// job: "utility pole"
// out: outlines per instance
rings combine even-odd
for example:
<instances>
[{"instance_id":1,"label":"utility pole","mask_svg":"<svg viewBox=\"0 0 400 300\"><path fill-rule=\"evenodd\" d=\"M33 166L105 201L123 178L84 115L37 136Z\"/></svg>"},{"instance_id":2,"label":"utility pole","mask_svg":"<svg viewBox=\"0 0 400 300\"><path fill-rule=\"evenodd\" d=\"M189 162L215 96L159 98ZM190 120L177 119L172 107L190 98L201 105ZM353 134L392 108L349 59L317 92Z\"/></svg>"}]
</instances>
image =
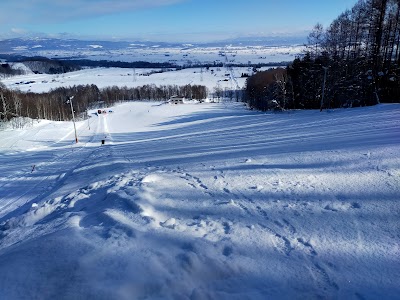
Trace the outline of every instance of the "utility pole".
<instances>
[{"instance_id":1,"label":"utility pole","mask_svg":"<svg viewBox=\"0 0 400 300\"><path fill-rule=\"evenodd\" d=\"M76 129L75 120L74 111L73 107L72 100L74 97L75 96L70 96L69 98L68 96L68 101L70 104L71 110L73 121L75 135L75 139L76 143L78 143L78 139Z\"/></svg>"},{"instance_id":2,"label":"utility pole","mask_svg":"<svg viewBox=\"0 0 400 300\"><path fill-rule=\"evenodd\" d=\"M90 120L89 116L88 109L86 110L88 122L88 128L90 131Z\"/></svg>"},{"instance_id":3,"label":"utility pole","mask_svg":"<svg viewBox=\"0 0 400 300\"><path fill-rule=\"evenodd\" d=\"M326 83L327 71L328 67L323 67L324 71L324 77L323 86L322 95L320 108L320 112L322 112L323 105L324 103L325 87Z\"/></svg>"}]
</instances>

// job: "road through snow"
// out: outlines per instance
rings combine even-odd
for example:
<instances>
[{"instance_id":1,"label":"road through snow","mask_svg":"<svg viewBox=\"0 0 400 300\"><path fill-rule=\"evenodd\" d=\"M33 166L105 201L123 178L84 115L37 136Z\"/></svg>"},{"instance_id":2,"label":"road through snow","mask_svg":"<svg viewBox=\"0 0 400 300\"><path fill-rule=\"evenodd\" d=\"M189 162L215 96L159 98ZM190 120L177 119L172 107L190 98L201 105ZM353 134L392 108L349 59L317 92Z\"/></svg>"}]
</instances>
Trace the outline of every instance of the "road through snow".
<instances>
[{"instance_id":1,"label":"road through snow","mask_svg":"<svg viewBox=\"0 0 400 300\"><path fill-rule=\"evenodd\" d=\"M79 143L75 146L69 122L46 122L28 129L0 132L0 139L7 141L0 148L0 299L264 299L269 298L292 299L395 299L400 293L399 205L400 185L400 143L399 104L325 112L300 111L278 114L266 114L250 111L237 103L168 105L132 102L118 105L109 113L91 117L90 131L86 122L79 123Z\"/></svg>"}]
</instances>

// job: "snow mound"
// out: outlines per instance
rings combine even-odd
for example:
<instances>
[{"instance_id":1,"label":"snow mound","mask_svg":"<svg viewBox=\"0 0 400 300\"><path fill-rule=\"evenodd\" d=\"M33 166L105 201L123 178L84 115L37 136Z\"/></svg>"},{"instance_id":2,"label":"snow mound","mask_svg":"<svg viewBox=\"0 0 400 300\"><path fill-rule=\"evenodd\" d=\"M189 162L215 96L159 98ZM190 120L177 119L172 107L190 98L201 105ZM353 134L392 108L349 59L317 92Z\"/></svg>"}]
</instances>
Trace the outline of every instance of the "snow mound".
<instances>
[{"instance_id":1,"label":"snow mound","mask_svg":"<svg viewBox=\"0 0 400 300\"><path fill-rule=\"evenodd\" d=\"M162 177L160 175L156 174L151 174L145 177L140 181L143 183L154 183L162 181Z\"/></svg>"}]
</instances>

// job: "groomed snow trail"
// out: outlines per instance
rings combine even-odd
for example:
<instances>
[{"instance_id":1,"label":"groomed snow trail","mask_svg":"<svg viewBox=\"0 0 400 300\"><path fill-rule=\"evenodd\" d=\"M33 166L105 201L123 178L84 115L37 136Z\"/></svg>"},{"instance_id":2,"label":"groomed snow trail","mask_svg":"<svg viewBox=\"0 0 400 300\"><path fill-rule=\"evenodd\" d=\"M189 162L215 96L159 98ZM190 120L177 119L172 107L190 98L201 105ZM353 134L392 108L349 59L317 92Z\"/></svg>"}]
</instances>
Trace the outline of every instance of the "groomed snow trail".
<instances>
[{"instance_id":1,"label":"groomed snow trail","mask_svg":"<svg viewBox=\"0 0 400 300\"><path fill-rule=\"evenodd\" d=\"M240 104L189 104L174 106L151 103L125 103L112 108L113 112L97 116L92 114L90 131L84 122L79 124L80 144L72 145L73 134L69 123L52 123L22 131L0 133L8 141L0 149L0 299L215 299L395 299L400 293L400 223L400 158L400 104L326 112L302 111L280 114L265 114L247 111ZM64 127L63 139L55 137ZM31 172L30 165L39 166Z\"/></svg>"},{"instance_id":2,"label":"groomed snow trail","mask_svg":"<svg viewBox=\"0 0 400 300\"><path fill-rule=\"evenodd\" d=\"M81 122L77 130L78 131L80 143L75 145L74 134L72 124L64 125L65 135L58 139L60 134L64 134L63 130L50 123L44 121L43 125L39 124L37 127L27 131L22 131L16 138L8 137L12 141L11 145L3 145L4 153L0 159L2 172L5 176L1 178L0 185L2 192L0 195L0 218L13 211L17 208L34 203L36 198L40 200L54 191L60 189L63 183L76 167L95 151L100 143L100 136L104 134L100 117L98 120L91 120L91 131L86 127L87 123ZM55 137L58 138L54 141L50 140ZM35 195L34 199L31 195Z\"/></svg>"}]
</instances>

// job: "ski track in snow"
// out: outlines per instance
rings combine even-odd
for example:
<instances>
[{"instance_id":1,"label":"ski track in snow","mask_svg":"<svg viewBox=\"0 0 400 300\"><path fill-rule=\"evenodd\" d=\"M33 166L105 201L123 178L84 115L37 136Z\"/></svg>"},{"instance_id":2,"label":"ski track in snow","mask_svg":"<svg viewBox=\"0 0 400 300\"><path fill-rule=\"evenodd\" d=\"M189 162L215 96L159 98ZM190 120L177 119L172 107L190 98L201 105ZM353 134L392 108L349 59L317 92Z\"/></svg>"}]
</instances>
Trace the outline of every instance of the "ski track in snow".
<instances>
[{"instance_id":1,"label":"ski track in snow","mask_svg":"<svg viewBox=\"0 0 400 300\"><path fill-rule=\"evenodd\" d=\"M58 189L64 180L72 173L73 169L67 169L74 165L74 158L78 160L78 166L74 167L76 168L88 158L92 153L92 151L97 151L97 148L89 150L89 154L82 154L80 152L84 151L89 143L92 143L98 133L99 126L96 126L97 131L91 136L89 140L80 145L68 147L60 154L56 153L52 154L49 159L46 159L36 164L31 165L29 169L23 172L19 172L15 175L10 175L4 180L4 184L0 185L0 189L5 189L11 184L28 180L29 183L26 185L22 194L20 189L10 189L11 192L4 193L0 198L0 202L2 196L8 198L6 203L1 202L1 206L0 208L2 213L8 211L7 206L11 205L15 208L15 205L20 206L28 203L28 200L20 201L24 196L35 190L44 190L35 198L44 198L46 194L51 194L53 189ZM45 147L45 148L57 146L57 144L63 141L65 138L64 136L62 139ZM51 170L51 174L40 175L54 165L56 168ZM30 180L29 176L35 177L39 173L39 180ZM61 163L66 160L68 160L68 166ZM66 136L73 136L73 132L69 132ZM29 156L29 152L24 154ZM30 202L35 201L30 199ZM100 118L98 123L100 124ZM34 135L38 133L36 131Z\"/></svg>"},{"instance_id":2,"label":"ski track in snow","mask_svg":"<svg viewBox=\"0 0 400 300\"><path fill-rule=\"evenodd\" d=\"M287 299L372 299L380 297L394 300L399 293L399 205L400 183L399 138L398 104L321 113L313 111L288 114L264 114L246 111L238 105L214 104L174 106L155 106L150 103L129 103L113 107L114 112L92 117L90 131L80 122L80 142L76 145L69 143L74 134L66 130L63 139L54 138L55 134L45 137L39 132L48 126L29 129L26 135L45 142L28 151L30 143L3 132L8 141L0 149L4 155L0 171L4 170L0 183L0 290L6 299L57 298L135 299L140 298L163 299L191 298L246 299L282 298ZM33 171L29 170L32 160L38 167Z\"/></svg>"}]
</instances>

